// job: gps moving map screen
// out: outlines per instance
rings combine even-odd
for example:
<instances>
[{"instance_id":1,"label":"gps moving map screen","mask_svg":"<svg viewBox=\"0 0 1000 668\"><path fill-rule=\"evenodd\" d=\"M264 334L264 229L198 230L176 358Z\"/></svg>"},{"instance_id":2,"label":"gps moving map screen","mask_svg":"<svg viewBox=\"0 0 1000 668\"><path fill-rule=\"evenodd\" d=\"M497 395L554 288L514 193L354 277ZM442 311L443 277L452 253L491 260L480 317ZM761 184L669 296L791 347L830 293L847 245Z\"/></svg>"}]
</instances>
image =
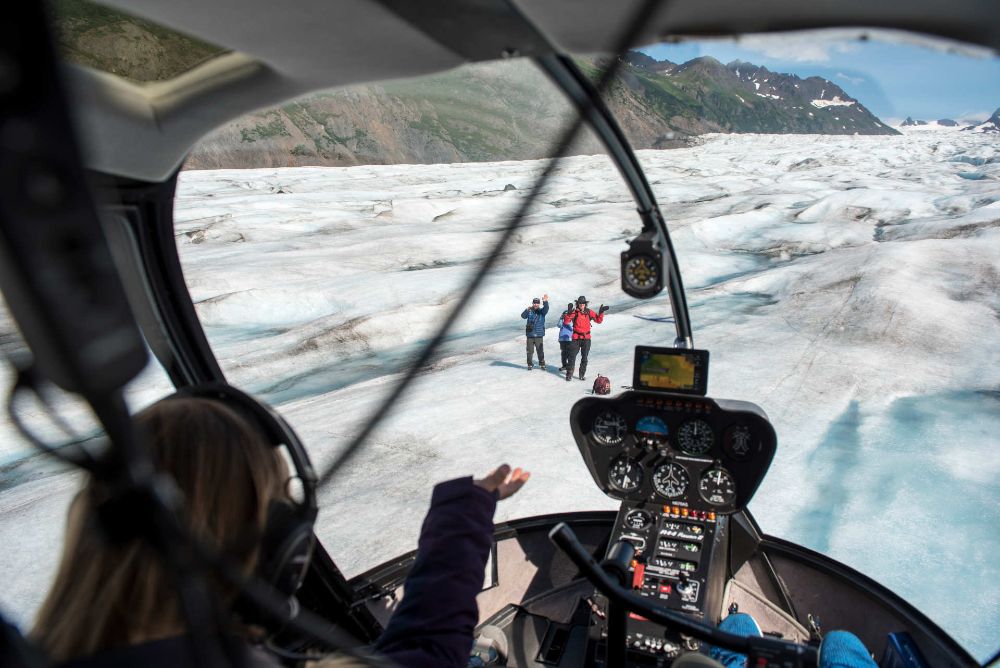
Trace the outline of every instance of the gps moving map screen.
<instances>
[{"instance_id":1,"label":"gps moving map screen","mask_svg":"<svg viewBox=\"0 0 1000 668\"><path fill-rule=\"evenodd\" d=\"M662 348L637 346L635 352L635 362L633 380L633 385L636 390L658 391L702 395L707 393L709 351L705 350Z\"/></svg>"}]
</instances>

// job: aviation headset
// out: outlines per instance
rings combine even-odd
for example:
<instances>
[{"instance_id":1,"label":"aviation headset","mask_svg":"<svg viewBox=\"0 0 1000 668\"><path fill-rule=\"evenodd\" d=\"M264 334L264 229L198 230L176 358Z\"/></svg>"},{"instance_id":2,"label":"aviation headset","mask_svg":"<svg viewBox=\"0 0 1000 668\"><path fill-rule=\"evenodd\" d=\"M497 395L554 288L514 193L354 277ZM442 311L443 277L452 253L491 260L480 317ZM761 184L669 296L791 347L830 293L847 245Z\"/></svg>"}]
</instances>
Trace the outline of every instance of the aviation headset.
<instances>
[{"instance_id":1,"label":"aviation headset","mask_svg":"<svg viewBox=\"0 0 1000 668\"><path fill-rule=\"evenodd\" d=\"M284 447L288 452L295 471L295 477L301 482L301 500L271 503L262 537L256 575L287 597L292 598L303 582L315 547L313 528L317 514L316 489L317 478L304 447L293 430L279 414L264 403L226 383L208 383L181 388L166 398L193 397L217 401L232 409L258 431L273 448Z\"/></svg>"}]
</instances>

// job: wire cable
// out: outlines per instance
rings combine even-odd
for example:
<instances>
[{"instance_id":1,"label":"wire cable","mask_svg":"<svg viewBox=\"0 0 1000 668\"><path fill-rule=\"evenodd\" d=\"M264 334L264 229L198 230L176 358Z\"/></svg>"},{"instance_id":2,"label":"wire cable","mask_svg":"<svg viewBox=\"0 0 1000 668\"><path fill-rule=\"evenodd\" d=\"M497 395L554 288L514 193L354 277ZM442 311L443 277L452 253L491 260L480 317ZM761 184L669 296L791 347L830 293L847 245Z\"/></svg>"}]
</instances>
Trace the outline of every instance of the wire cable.
<instances>
[{"instance_id":1,"label":"wire cable","mask_svg":"<svg viewBox=\"0 0 1000 668\"><path fill-rule=\"evenodd\" d=\"M97 473L100 462L81 444L90 439L79 435L65 422L52 405L39 383L40 380L32 367L21 367L15 364L16 379L8 395L6 407L7 413L12 423L21 435L37 449L67 464L84 469L92 473ZM16 407L18 398L30 392L46 411L46 415L70 440L57 445L47 443L35 434L22 419Z\"/></svg>"},{"instance_id":2,"label":"wire cable","mask_svg":"<svg viewBox=\"0 0 1000 668\"><path fill-rule=\"evenodd\" d=\"M453 324L469 303L504 252L510 241L584 126L594 102L587 100L580 109L575 118L562 133L551 158L514 214L507 223L491 251L482 262L466 288L433 337L422 350L401 380L383 400L362 429L319 477L318 488L330 483L334 477L360 450L380 423L392 413L401 398L447 338ZM616 76L621 66L623 53L637 38L656 12L664 6L657 0L645 0L628 23L616 45L613 58L604 71L596 87L597 92L602 94Z\"/></svg>"}]
</instances>

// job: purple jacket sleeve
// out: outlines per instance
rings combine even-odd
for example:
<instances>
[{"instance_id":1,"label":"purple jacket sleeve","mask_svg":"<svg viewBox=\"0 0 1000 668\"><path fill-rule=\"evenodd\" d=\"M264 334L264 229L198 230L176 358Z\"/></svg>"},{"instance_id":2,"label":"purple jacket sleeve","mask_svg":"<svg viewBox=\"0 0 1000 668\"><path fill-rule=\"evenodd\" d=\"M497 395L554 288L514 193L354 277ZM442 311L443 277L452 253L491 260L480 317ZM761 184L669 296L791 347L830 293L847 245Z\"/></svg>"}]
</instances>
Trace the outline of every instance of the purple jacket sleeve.
<instances>
[{"instance_id":1,"label":"purple jacket sleeve","mask_svg":"<svg viewBox=\"0 0 1000 668\"><path fill-rule=\"evenodd\" d=\"M406 668L466 668L473 643L473 631L478 621L476 598L483 586L485 569L492 543L496 496L474 485L471 476L442 483L434 488L430 509L423 523L416 559L405 583L403 598L375 646L377 651Z\"/></svg>"}]
</instances>

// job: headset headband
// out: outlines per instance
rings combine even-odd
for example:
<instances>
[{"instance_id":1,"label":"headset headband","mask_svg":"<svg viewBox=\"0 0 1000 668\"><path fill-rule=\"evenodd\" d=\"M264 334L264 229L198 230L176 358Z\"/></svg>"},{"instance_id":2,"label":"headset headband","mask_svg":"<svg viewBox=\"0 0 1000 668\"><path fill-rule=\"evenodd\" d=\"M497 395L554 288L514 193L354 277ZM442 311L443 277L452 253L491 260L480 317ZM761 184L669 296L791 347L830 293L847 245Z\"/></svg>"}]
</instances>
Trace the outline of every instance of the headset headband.
<instances>
[{"instance_id":1,"label":"headset headband","mask_svg":"<svg viewBox=\"0 0 1000 668\"><path fill-rule=\"evenodd\" d=\"M303 520L314 522L318 512L316 496L317 477L304 447L295 432L283 417L266 404L252 396L224 382L212 382L178 388L172 396L181 397L195 397L216 400L236 410L238 414L250 420L252 425L258 428L273 447L286 447L298 478L302 485L302 500L294 504Z\"/></svg>"}]
</instances>

